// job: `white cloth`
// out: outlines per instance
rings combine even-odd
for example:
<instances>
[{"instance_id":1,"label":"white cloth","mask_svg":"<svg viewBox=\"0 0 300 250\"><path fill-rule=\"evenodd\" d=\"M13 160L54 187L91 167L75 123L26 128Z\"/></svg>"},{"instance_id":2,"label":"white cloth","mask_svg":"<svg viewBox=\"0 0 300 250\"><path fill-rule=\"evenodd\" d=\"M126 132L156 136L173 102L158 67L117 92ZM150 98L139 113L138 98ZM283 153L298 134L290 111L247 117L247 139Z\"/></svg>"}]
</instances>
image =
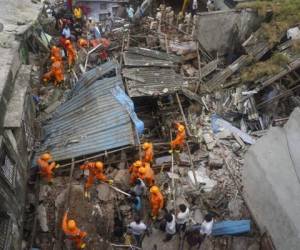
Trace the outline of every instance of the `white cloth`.
<instances>
[{"instance_id":1,"label":"white cloth","mask_svg":"<svg viewBox=\"0 0 300 250\"><path fill-rule=\"evenodd\" d=\"M203 223L201 224L200 233L203 234L210 235L212 233L213 223L214 225L214 220L212 219L213 220L209 222L203 221Z\"/></svg>"},{"instance_id":2,"label":"white cloth","mask_svg":"<svg viewBox=\"0 0 300 250\"><path fill-rule=\"evenodd\" d=\"M177 224L183 225L184 224L188 222L189 216L189 207L188 209L187 207L185 212L179 212L177 216Z\"/></svg>"},{"instance_id":3,"label":"white cloth","mask_svg":"<svg viewBox=\"0 0 300 250\"><path fill-rule=\"evenodd\" d=\"M146 190L146 186L144 182L139 178L141 182L141 184L139 185L135 185L133 189L133 190L137 196L141 196L143 195L145 190Z\"/></svg>"},{"instance_id":4,"label":"white cloth","mask_svg":"<svg viewBox=\"0 0 300 250\"><path fill-rule=\"evenodd\" d=\"M129 18L133 18L134 14L134 9L131 7L127 8L126 10Z\"/></svg>"},{"instance_id":5,"label":"white cloth","mask_svg":"<svg viewBox=\"0 0 300 250\"><path fill-rule=\"evenodd\" d=\"M64 28L62 32L62 36L63 34L67 39L70 38L71 34L71 32L69 28Z\"/></svg>"},{"instance_id":6,"label":"white cloth","mask_svg":"<svg viewBox=\"0 0 300 250\"><path fill-rule=\"evenodd\" d=\"M147 228L147 226L142 222L141 222L138 224L134 221L130 223L129 227L131 228L132 232L132 234L136 235L140 235L144 233Z\"/></svg>"},{"instance_id":7,"label":"white cloth","mask_svg":"<svg viewBox=\"0 0 300 250\"><path fill-rule=\"evenodd\" d=\"M172 214L172 220L171 222L167 222L166 225L166 233L170 234L172 235L176 233L176 226L175 219L175 215Z\"/></svg>"},{"instance_id":8,"label":"white cloth","mask_svg":"<svg viewBox=\"0 0 300 250\"><path fill-rule=\"evenodd\" d=\"M198 9L198 4L197 0L193 0L192 9L194 10Z\"/></svg>"}]
</instances>

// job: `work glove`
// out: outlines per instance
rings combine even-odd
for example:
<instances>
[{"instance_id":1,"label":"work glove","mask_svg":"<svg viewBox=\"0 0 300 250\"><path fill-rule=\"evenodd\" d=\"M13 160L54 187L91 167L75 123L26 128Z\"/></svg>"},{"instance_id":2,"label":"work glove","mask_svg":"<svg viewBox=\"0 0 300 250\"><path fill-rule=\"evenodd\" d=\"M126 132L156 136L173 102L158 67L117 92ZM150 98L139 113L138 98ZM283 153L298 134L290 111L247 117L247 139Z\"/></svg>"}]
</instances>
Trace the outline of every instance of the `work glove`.
<instances>
[{"instance_id":1,"label":"work glove","mask_svg":"<svg viewBox=\"0 0 300 250\"><path fill-rule=\"evenodd\" d=\"M114 181L112 180L108 180L108 184L111 185L112 185Z\"/></svg>"},{"instance_id":2,"label":"work glove","mask_svg":"<svg viewBox=\"0 0 300 250\"><path fill-rule=\"evenodd\" d=\"M56 164L55 168L59 168L60 166L60 164Z\"/></svg>"}]
</instances>

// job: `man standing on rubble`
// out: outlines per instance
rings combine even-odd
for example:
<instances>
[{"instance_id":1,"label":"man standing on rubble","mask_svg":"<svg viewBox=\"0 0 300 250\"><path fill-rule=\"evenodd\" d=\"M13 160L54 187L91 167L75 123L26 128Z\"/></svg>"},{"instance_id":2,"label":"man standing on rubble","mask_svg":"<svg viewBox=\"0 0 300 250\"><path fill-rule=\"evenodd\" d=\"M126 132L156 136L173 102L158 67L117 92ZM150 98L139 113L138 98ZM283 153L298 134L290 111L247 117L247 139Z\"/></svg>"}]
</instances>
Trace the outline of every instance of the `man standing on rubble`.
<instances>
[{"instance_id":1,"label":"man standing on rubble","mask_svg":"<svg viewBox=\"0 0 300 250\"><path fill-rule=\"evenodd\" d=\"M72 44L70 40L66 40L65 44L66 46L68 60L69 70L70 70L75 63L76 57L77 57L77 53Z\"/></svg>"},{"instance_id":2,"label":"man standing on rubble","mask_svg":"<svg viewBox=\"0 0 300 250\"><path fill-rule=\"evenodd\" d=\"M113 180L108 180L107 176L103 174L104 170L104 167L102 162L99 161L95 162L87 162L79 167L82 170L87 170L89 171L89 175L87 181L85 185L85 197L89 197L88 189L92 186L95 180L96 179L100 181L107 182L110 184L114 183L113 182Z\"/></svg>"},{"instance_id":3,"label":"man standing on rubble","mask_svg":"<svg viewBox=\"0 0 300 250\"><path fill-rule=\"evenodd\" d=\"M136 244L138 247L142 247L142 243L143 235L146 231L147 230L147 226L142 222L139 216L136 216L133 222L130 223L128 227L131 229L133 237L134 237Z\"/></svg>"},{"instance_id":4,"label":"man standing on rubble","mask_svg":"<svg viewBox=\"0 0 300 250\"><path fill-rule=\"evenodd\" d=\"M134 188L133 186L133 191L135 194L136 195L140 197L142 197L144 195L146 188L146 186L142 179L138 178L137 177L135 184Z\"/></svg>"},{"instance_id":5,"label":"man standing on rubble","mask_svg":"<svg viewBox=\"0 0 300 250\"><path fill-rule=\"evenodd\" d=\"M142 179L149 187L153 186L155 182L154 177L154 172L152 168L151 168L149 163L145 162L143 167L140 167L138 171L138 178Z\"/></svg>"},{"instance_id":6,"label":"man standing on rubble","mask_svg":"<svg viewBox=\"0 0 300 250\"><path fill-rule=\"evenodd\" d=\"M176 230L175 215L171 213L169 213L165 215L166 225L165 229L166 233L166 236L164 240L163 241L165 242L170 241L175 234L176 234Z\"/></svg>"},{"instance_id":7,"label":"man standing on rubble","mask_svg":"<svg viewBox=\"0 0 300 250\"><path fill-rule=\"evenodd\" d=\"M77 249L81 249L85 248L86 245L83 240L87 235L87 233L83 231L80 230L77 226L75 220L68 220L68 211L66 211L63 217L62 226L62 228L66 236L72 240L75 244Z\"/></svg>"},{"instance_id":8,"label":"man standing on rubble","mask_svg":"<svg viewBox=\"0 0 300 250\"><path fill-rule=\"evenodd\" d=\"M207 214L206 216L205 214L204 220L201 225L200 232L200 234L206 236L211 235L214 222L213 218L211 214Z\"/></svg>"},{"instance_id":9,"label":"man standing on rubble","mask_svg":"<svg viewBox=\"0 0 300 250\"><path fill-rule=\"evenodd\" d=\"M142 147L143 147L144 152L142 153L144 154L143 157L143 162L148 162L146 163L152 164L153 158L153 144L149 142L145 142Z\"/></svg>"},{"instance_id":10,"label":"man standing on rubble","mask_svg":"<svg viewBox=\"0 0 300 250\"><path fill-rule=\"evenodd\" d=\"M179 213L177 214L176 223L176 228L178 232L185 232L187 221L188 223L189 215L189 208L184 204L180 204L179 207Z\"/></svg>"},{"instance_id":11,"label":"man standing on rubble","mask_svg":"<svg viewBox=\"0 0 300 250\"><path fill-rule=\"evenodd\" d=\"M126 9L129 20L132 21L133 20L134 12L134 8L133 10L132 5L129 5L129 8L128 5Z\"/></svg>"},{"instance_id":12,"label":"man standing on rubble","mask_svg":"<svg viewBox=\"0 0 300 250\"><path fill-rule=\"evenodd\" d=\"M176 123L177 132L176 137L175 139L171 141L171 149L174 150L181 150L183 147L185 142L186 136L185 129L184 125L180 124L181 123Z\"/></svg>"},{"instance_id":13,"label":"man standing on rubble","mask_svg":"<svg viewBox=\"0 0 300 250\"><path fill-rule=\"evenodd\" d=\"M37 165L38 165L40 170L40 174L48 183L52 183L53 175L53 170L58 167L60 167L53 161L52 160L52 156L48 153L44 153L39 157L37 161Z\"/></svg>"},{"instance_id":14,"label":"man standing on rubble","mask_svg":"<svg viewBox=\"0 0 300 250\"><path fill-rule=\"evenodd\" d=\"M138 160L136 161L131 165L129 169L129 173L131 174L130 179L130 183L131 185L135 184L136 181L138 177L139 172L139 168L142 167L142 162Z\"/></svg>"},{"instance_id":15,"label":"man standing on rubble","mask_svg":"<svg viewBox=\"0 0 300 250\"><path fill-rule=\"evenodd\" d=\"M151 215L154 220L155 220L159 214L160 210L163 208L164 204L164 200L163 196L160 191L159 187L155 186L152 186L150 189L150 197Z\"/></svg>"}]
</instances>

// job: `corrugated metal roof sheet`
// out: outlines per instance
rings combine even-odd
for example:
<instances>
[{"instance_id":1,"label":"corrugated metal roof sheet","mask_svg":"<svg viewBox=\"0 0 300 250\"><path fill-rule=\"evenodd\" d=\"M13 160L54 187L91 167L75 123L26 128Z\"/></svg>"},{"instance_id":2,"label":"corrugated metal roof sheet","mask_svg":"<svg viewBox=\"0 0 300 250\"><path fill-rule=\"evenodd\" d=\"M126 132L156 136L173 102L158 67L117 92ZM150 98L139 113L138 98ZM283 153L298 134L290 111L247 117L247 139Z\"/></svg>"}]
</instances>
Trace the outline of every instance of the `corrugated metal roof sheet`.
<instances>
[{"instance_id":1,"label":"corrugated metal roof sheet","mask_svg":"<svg viewBox=\"0 0 300 250\"><path fill-rule=\"evenodd\" d=\"M154 58L141 55L128 52L124 52L123 56L124 60L124 65L126 66L130 66L143 67L141 66L147 67L151 66L168 67L174 67L174 63L170 61L163 60L157 59Z\"/></svg>"},{"instance_id":2,"label":"corrugated metal roof sheet","mask_svg":"<svg viewBox=\"0 0 300 250\"><path fill-rule=\"evenodd\" d=\"M178 74L171 68L147 67L143 67L139 68L125 68L122 72L124 77L127 78L126 82L128 93L130 97L142 96L151 95L161 95L174 92L181 89L185 85L182 75Z\"/></svg>"},{"instance_id":3,"label":"corrugated metal roof sheet","mask_svg":"<svg viewBox=\"0 0 300 250\"><path fill-rule=\"evenodd\" d=\"M168 53L156 50L153 50L145 48L134 47L130 47L129 49L128 47L128 52L144 56L157 59L178 63L181 61L181 57L173 54L168 54Z\"/></svg>"},{"instance_id":4,"label":"corrugated metal roof sheet","mask_svg":"<svg viewBox=\"0 0 300 250\"><path fill-rule=\"evenodd\" d=\"M134 137L134 131L130 117L128 113L118 102L111 93L111 89L117 86L124 87L120 76L99 80L88 86L84 86L78 87L76 94L72 98L61 105L53 115L53 118L44 126L45 134L45 140L39 152L50 151L55 160L63 160L100 152L108 150L135 144ZM90 71L85 74L92 74Z\"/></svg>"}]
</instances>

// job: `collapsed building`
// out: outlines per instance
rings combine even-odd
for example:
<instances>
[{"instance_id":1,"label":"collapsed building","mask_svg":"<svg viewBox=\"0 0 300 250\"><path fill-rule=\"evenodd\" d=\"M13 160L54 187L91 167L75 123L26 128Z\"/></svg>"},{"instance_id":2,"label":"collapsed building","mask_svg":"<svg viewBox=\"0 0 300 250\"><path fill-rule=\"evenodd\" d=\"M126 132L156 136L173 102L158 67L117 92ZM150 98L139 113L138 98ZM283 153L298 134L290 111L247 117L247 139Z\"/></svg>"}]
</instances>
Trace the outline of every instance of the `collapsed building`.
<instances>
[{"instance_id":1,"label":"collapsed building","mask_svg":"<svg viewBox=\"0 0 300 250\"><path fill-rule=\"evenodd\" d=\"M45 66L51 38L55 39L56 34L51 32L52 19L43 12L40 16L41 5L22 1L24 13L29 15L25 23L3 19L2 43L3 57L3 86L1 92L1 137L1 220L3 249L21 249L22 239L24 248L59 249L70 247L63 239L61 224L63 212L69 207L70 214L89 235L87 249L117 249L124 246L116 235L117 227L125 228L132 219L130 201L122 191L130 190L128 168L134 160L139 159L141 142L152 140L154 146L155 160L153 164L156 182L162 189L166 198L166 209L171 210L183 202L190 207L192 224L201 223L206 212L213 213L217 221L242 220L251 221L251 233L240 236L220 236L207 239L200 249L297 249L299 240L297 222L299 213L297 168L298 164L296 150L298 141L299 107L299 57L296 42L282 36L275 44L262 34L266 31L261 23L269 20L258 16L256 11L248 8L201 12L194 16L188 15L177 25L175 14L171 7L160 5L155 17L136 15L140 22L136 25L121 21L122 26L112 30L110 35L109 60L104 63L98 60L98 52L103 50L103 45L89 51L81 48L77 64L67 76L66 84L60 88L40 85L40 78ZM90 201L84 198L83 183L87 173L80 170L79 166L86 161L100 160L104 163L107 175L114 180L114 188L100 182L92 188ZM60 165L56 171L53 185L45 185L37 176L36 158L43 152L50 152ZM187 249L186 243L177 238L167 243L162 242L163 234L152 224L152 235L144 238L144 249L176 249ZM186 126L188 138L184 151L174 157L168 153L174 122L180 122ZM90 2L96 19L103 20L108 12L117 13L117 5L123 1L80 1L80 5ZM258 71L257 67L267 67L271 65L274 69L264 72ZM148 204L144 209L146 223L151 223L147 216ZM7 5L7 9L17 9L14 2ZM274 63L274 53L280 63ZM223 8L223 3L215 3ZM101 11L94 7L95 2Z\"/></svg>"}]
</instances>

